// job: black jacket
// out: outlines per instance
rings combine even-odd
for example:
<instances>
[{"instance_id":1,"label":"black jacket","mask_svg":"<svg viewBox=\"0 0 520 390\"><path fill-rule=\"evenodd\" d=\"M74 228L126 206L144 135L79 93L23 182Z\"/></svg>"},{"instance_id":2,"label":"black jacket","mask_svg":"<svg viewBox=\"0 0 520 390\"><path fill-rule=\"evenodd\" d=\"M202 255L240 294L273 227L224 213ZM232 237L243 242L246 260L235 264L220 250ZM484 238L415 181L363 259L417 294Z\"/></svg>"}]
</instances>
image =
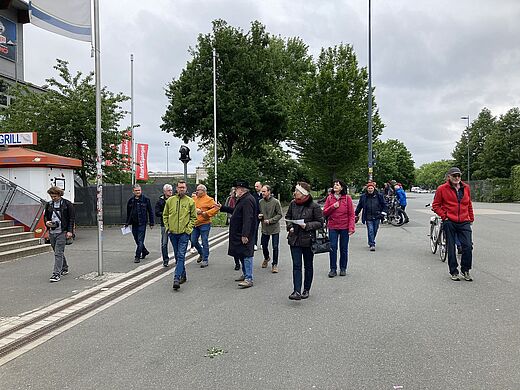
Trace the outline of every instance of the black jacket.
<instances>
[{"instance_id":1,"label":"black jacket","mask_svg":"<svg viewBox=\"0 0 520 390\"><path fill-rule=\"evenodd\" d=\"M157 217L159 219L161 227L162 226L164 226L163 217L163 212L165 207L166 201L166 200L163 194L158 200L155 205L155 217Z\"/></svg>"},{"instance_id":2,"label":"black jacket","mask_svg":"<svg viewBox=\"0 0 520 390\"><path fill-rule=\"evenodd\" d=\"M152 209L150 200L145 195L141 195L137 200L134 195L128 200L127 207L127 214L126 225L140 226L145 225L149 222L152 227L154 224L154 215ZM134 208L136 212L134 213Z\"/></svg>"},{"instance_id":3,"label":"black jacket","mask_svg":"<svg viewBox=\"0 0 520 390\"><path fill-rule=\"evenodd\" d=\"M288 239L289 246L306 247L311 247L312 242L316 237L316 230L322 228L324 220L322 211L319 205L311 197L302 205L297 205L293 199L290 204L286 215L286 219L293 220L303 219L306 225L304 229L297 225L287 221ZM292 227L295 232L289 232Z\"/></svg>"},{"instance_id":4,"label":"black jacket","mask_svg":"<svg viewBox=\"0 0 520 390\"><path fill-rule=\"evenodd\" d=\"M368 192L363 193L360 198L357 206L355 211L355 215L358 216L362 209L363 210L362 219L362 223L365 224L366 220L374 220L382 218L381 212L387 212L387 207L386 203L382 194L375 190L371 196Z\"/></svg>"},{"instance_id":5,"label":"black jacket","mask_svg":"<svg viewBox=\"0 0 520 390\"><path fill-rule=\"evenodd\" d=\"M256 208L256 201L252 194L248 192L238 199L234 208L226 206L222 206L220 210L224 212L232 213L229 224L229 240L228 255L235 257L252 257L254 254L254 245L255 229L257 229L256 221L257 217ZM241 238L246 237L249 239L248 244L243 244Z\"/></svg>"},{"instance_id":6,"label":"black jacket","mask_svg":"<svg viewBox=\"0 0 520 390\"><path fill-rule=\"evenodd\" d=\"M61 218L61 228L63 232L69 232L74 233L75 221L75 213L73 204L67 199L61 198L60 210ZM46 204L44 215L44 222L52 221L52 214L54 206L53 205L53 201L51 201Z\"/></svg>"}]
</instances>

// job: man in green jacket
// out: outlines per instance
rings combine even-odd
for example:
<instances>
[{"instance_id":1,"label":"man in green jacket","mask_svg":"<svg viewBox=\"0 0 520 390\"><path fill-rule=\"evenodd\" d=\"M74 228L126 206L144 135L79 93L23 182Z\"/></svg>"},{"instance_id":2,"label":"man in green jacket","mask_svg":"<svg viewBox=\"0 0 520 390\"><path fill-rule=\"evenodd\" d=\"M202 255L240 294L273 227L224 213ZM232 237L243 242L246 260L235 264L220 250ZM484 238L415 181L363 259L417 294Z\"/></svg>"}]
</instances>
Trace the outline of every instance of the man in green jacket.
<instances>
[{"instance_id":1,"label":"man in green jacket","mask_svg":"<svg viewBox=\"0 0 520 390\"><path fill-rule=\"evenodd\" d=\"M282 217L282 212L280 203L276 198L272 196L270 185L264 185L261 190L262 198L259 202L259 213L258 217L261 223L261 229L262 233L261 240L261 244L264 257L262 268L266 268L270 260L268 245L272 236L273 258L271 273L278 273L279 238L280 228L280 221Z\"/></svg>"},{"instance_id":2,"label":"man in green jacket","mask_svg":"<svg viewBox=\"0 0 520 390\"><path fill-rule=\"evenodd\" d=\"M173 289L178 290L181 284L187 280L185 266L185 256L191 233L197 218L196 209L194 201L191 197L186 195L187 189L187 185L185 181L181 180L177 184L177 193L173 196L169 197L166 202L163 213L163 222L173 247L176 263L173 284Z\"/></svg>"}]
</instances>

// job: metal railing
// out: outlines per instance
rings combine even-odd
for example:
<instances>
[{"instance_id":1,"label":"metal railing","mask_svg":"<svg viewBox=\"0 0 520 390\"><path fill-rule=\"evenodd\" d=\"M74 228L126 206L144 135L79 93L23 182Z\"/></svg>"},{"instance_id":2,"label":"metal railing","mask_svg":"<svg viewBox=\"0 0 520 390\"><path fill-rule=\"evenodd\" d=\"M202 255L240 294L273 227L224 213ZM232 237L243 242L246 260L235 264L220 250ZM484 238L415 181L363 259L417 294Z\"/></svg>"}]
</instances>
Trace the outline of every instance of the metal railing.
<instances>
[{"instance_id":1,"label":"metal railing","mask_svg":"<svg viewBox=\"0 0 520 390\"><path fill-rule=\"evenodd\" d=\"M38 196L30 192L4 177L0 175L0 214L5 214L26 226L33 232L42 215L46 202Z\"/></svg>"}]
</instances>

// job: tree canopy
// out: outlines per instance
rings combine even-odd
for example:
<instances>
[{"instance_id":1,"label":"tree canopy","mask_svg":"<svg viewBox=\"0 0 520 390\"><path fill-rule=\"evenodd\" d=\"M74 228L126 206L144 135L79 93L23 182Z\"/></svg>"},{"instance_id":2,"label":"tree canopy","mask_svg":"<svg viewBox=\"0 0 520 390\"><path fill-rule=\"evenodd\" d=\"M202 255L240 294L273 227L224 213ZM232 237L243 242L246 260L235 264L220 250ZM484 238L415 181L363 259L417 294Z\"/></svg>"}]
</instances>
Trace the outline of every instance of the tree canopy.
<instances>
[{"instance_id":1,"label":"tree canopy","mask_svg":"<svg viewBox=\"0 0 520 390\"><path fill-rule=\"evenodd\" d=\"M0 131L17 132L36 131L38 135L38 144L33 148L43 151L83 160L83 167L76 171L81 178L85 187L88 183L88 179L96 176L96 139L95 86L93 82L93 73L83 76L80 71L73 75L68 68L68 62L58 59L54 68L58 73L59 79L52 77L46 80L48 87L47 92L34 92L23 86L14 87L10 92L15 99L12 103L4 112L0 124ZM120 154L114 151L112 146L120 144L123 134L118 128L119 121L123 118L126 113L119 105L128 98L120 93L114 94L105 87L102 91L102 145L104 159L110 159L114 164L110 167L105 167L105 175L116 174L121 171L122 166Z\"/></svg>"},{"instance_id":2,"label":"tree canopy","mask_svg":"<svg viewBox=\"0 0 520 390\"><path fill-rule=\"evenodd\" d=\"M403 185L405 189L411 187L415 181L415 173L414 162L410 153L403 142L395 139L391 139L384 141L375 141L373 148L375 155L374 179L380 188L386 182L390 180L395 180Z\"/></svg>"},{"instance_id":3,"label":"tree canopy","mask_svg":"<svg viewBox=\"0 0 520 390\"><path fill-rule=\"evenodd\" d=\"M419 167L415 172L416 179L415 184L424 188L429 189L433 189L437 188L440 184L444 183L446 179L446 174L449 169L455 165L453 160L441 160L428 163L424 164Z\"/></svg>"},{"instance_id":4,"label":"tree canopy","mask_svg":"<svg viewBox=\"0 0 520 390\"><path fill-rule=\"evenodd\" d=\"M235 152L250 157L260 157L260 145L267 143L277 144L287 138L287 103L298 88L301 77L311 66L311 60L307 52L307 46L297 38L286 40L270 35L259 21L252 22L250 30L246 33L240 29L230 26L224 20L215 20L212 33L199 35L196 47L189 50L192 57L178 79L173 79L169 85L166 94L170 102L163 119L162 130L169 132L187 142L200 138L202 147L210 148L213 143L213 76L212 51L214 47L217 53L216 68L217 90L217 141L222 152L224 161L228 161Z\"/></svg>"},{"instance_id":5,"label":"tree canopy","mask_svg":"<svg viewBox=\"0 0 520 390\"><path fill-rule=\"evenodd\" d=\"M333 48L323 49L317 61L314 72L306 76L304 88L292 107L290 119L291 139L290 144L296 151L300 160L309 167L326 187L335 178L352 179L354 172L367 153L367 124L368 76L365 68L359 68L356 56L351 45L340 45ZM373 120L374 141L381 132L383 127L376 109ZM374 108L376 108L375 100L372 95Z\"/></svg>"},{"instance_id":6,"label":"tree canopy","mask_svg":"<svg viewBox=\"0 0 520 390\"><path fill-rule=\"evenodd\" d=\"M485 108L480 112L477 118L463 133L452 154L455 160L455 164L463 171L463 177L466 177L468 162L468 138L469 140L470 166L470 175L473 180L496 178L507 178L511 176L511 170L513 166L520 163L520 109L516 107L509 110L498 118L494 117L489 109Z\"/></svg>"}]
</instances>

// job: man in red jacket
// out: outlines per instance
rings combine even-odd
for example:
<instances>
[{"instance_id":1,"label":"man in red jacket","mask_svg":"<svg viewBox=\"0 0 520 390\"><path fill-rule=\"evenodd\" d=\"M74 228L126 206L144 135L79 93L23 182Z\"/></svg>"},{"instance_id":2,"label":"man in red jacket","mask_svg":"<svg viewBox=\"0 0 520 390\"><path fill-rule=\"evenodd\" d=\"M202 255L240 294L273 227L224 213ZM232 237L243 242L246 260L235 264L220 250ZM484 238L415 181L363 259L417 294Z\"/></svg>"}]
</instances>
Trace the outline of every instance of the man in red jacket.
<instances>
[{"instance_id":1,"label":"man in red jacket","mask_svg":"<svg viewBox=\"0 0 520 390\"><path fill-rule=\"evenodd\" d=\"M453 167L447 173L447 181L437 188L432 206L433 211L440 216L443 221L443 226L447 241L448 261L450 275L452 280L459 281L458 265L455 248L455 240L456 234L459 238L462 246L461 269L462 277L467 281L472 281L469 271L472 267L472 234L471 225L474 220L474 216L469 185L461 182L461 172L459 168Z\"/></svg>"}]
</instances>

